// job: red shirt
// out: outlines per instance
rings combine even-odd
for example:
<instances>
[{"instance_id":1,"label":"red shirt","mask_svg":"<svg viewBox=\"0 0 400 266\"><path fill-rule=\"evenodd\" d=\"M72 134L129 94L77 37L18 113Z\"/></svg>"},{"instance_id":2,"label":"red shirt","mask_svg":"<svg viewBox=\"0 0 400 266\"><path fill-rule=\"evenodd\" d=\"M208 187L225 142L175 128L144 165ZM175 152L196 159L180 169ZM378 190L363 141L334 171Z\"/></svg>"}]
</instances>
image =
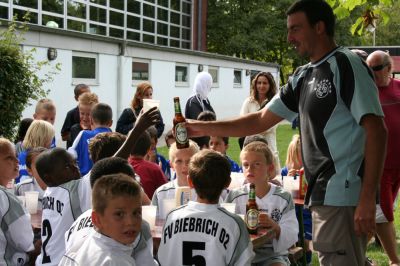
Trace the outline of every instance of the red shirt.
<instances>
[{"instance_id":1,"label":"red shirt","mask_svg":"<svg viewBox=\"0 0 400 266\"><path fill-rule=\"evenodd\" d=\"M151 200L156 189L167 182L165 177L160 167L156 164L152 162L147 161L143 159L136 159L130 156L128 160L132 166L136 174L140 176L140 181L145 192Z\"/></svg>"},{"instance_id":2,"label":"red shirt","mask_svg":"<svg viewBox=\"0 0 400 266\"><path fill-rule=\"evenodd\" d=\"M398 153L400 152L400 80L392 79L387 87L379 87L379 96L382 108L385 116L384 119L388 131L387 152L384 169L400 169L399 157Z\"/></svg>"}]
</instances>

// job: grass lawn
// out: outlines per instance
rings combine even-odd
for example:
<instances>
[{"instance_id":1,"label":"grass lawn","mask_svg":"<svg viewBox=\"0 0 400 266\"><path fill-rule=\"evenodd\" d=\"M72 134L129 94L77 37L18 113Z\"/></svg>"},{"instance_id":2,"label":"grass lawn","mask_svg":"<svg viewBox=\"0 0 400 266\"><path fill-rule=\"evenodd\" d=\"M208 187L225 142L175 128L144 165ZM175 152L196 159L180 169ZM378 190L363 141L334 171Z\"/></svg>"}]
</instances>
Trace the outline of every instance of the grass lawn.
<instances>
[{"instance_id":1,"label":"grass lawn","mask_svg":"<svg viewBox=\"0 0 400 266\"><path fill-rule=\"evenodd\" d=\"M286 157L287 147L293 135L299 131L295 130L291 130L291 125L288 124L278 125L277 132L277 143L279 155L281 166L285 165ZM368 246L367 256L374 261L376 265L381 266L388 266L389 262L387 257L382 248L378 247L373 243ZM229 145L228 156L237 162L239 162L239 157L240 151L238 143L237 138L230 138ZM395 223L397 239L398 244L397 247L398 254L400 254L400 215L399 204L397 205L395 216ZM168 151L167 147L158 147L158 152L168 158ZM313 257L312 265L318 266L319 265L316 254L314 254Z\"/></svg>"}]
</instances>

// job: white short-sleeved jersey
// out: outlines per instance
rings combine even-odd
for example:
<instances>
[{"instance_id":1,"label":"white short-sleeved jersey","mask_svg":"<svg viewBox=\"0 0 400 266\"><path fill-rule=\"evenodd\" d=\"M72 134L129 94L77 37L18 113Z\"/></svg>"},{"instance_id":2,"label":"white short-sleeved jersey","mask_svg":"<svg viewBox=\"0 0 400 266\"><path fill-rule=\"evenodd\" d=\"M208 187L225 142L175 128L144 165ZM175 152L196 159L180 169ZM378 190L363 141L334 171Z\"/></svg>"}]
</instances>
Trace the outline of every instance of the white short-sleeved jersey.
<instances>
[{"instance_id":1,"label":"white short-sleeved jersey","mask_svg":"<svg viewBox=\"0 0 400 266\"><path fill-rule=\"evenodd\" d=\"M29 178L25 179L16 185L15 190L15 195L18 196L25 196L25 192L30 191L35 191L39 192L38 201L39 201L38 208L41 209L42 207L42 201L44 192L38 184L34 178Z\"/></svg>"},{"instance_id":2,"label":"white short-sleeved jersey","mask_svg":"<svg viewBox=\"0 0 400 266\"><path fill-rule=\"evenodd\" d=\"M93 230L82 245L73 250L71 250L64 255L60 261L59 266L81 265L88 266L108 265L123 266L135 266L136 264L134 259L130 255L134 245L124 245L112 239Z\"/></svg>"},{"instance_id":3,"label":"white short-sleeved jersey","mask_svg":"<svg viewBox=\"0 0 400 266\"><path fill-rule=\"evenodd\" d=\"M244 221L238 216L230 213L216 204L206 204L190 201L188 204L170 212L168 216L162 232L162 236L158 253L158 260L161 265L241 265L249 265L254 256L253 247Z\"/></svg>"},{"instance_id":4,"label":"white short-sleeved jersey","mask_svg":"<svg viewBox=\"0 0 400 266\"><path fill-rule=\"evenodd\" d=\"M163 206L163 204L161 204L164 199L174 199L175 197L175 192L177 187L179 187L177 180L178 179L175 179L163 185L158 188L157 189L153 195L152 200L152 205L157 206L157 216L165 212L161 209ZM196 201L197 197L197 195L194 189L191 189L191 199L192 201Z\"/></svg>"},{"instance_id":5,"label":"white short-sleeved jersey","mask_svg":"<svg viewBox=\"0 0 400 266\"><path fill-rule=\"evenodd\" d=\"M34 237L30 221L30 216L20 204L18 199L4 187L0 185L0 265L24 265L28 260L27 252L34 249L33 242Z\"/></svg>"},{"instance_id":6,"label":"white short-sleeved jersey","mask_svg":"<svg viewBox=\"0 0 400 266\"><path fill-rule=\"evenodd\" d=\"M256 196L256 202L260 211L268 214L281 228L281 232L278 240L274 238L272 243L268 243L256 250L256 258L254 262L258 262L267 256L287 254L287 249L297 242L298 238L298 223L295 212L293 200L290 193L285 191L280 187L270 183L271 187L268 193L261 199ZM246 204L248 200L249 184L247 184L238 189L230 191L226 200L226 202L232 202L236 203L236 213L241 214L246 214Z\"/></svg>"},{"instance_id":7,"label":"white short-sleeved jersey","mask_svg":"<svg viewBox=\"0 0 400 266\"><path fill-rule=\"evenodd\" d=\"M179 187L177 180L178 179L175 179L163 185L158 188L157 189L153 195L152 200L152 205L157 206L157 215L159 218L160 214L165 212L161 209L163 206L163 204L161 204L162 200L167 199L174 199L175 197L175 191L177 187ZM197 199L197 194L195 190L196 189L191 189L191 199L189 200L196 201ZM223 196L228 194L228 190L224 189L221 195L219 202L223 202L225 197Z\"/></svg>"},{"instance_id":8,"label":"white short-sleeved jersey","mask_svg":"<svg viewBox=\"0 0 400 266\"><path fill-rule=\"evenodd\" d=\"M69 230L66 231L65 235L65 239L66 253L69 253L71 251L79 249L90 234L95 230L92 223L91 217L92 209L89 209L78 217L72 225ZM138 265L148 265L153 266L154 262L152 254L153 250L153 242L149 225L146 221L142 220L141 229L140 233L136 239L133 244L133 249L131 255L135 260Z\"/></svg>"},{"instance_id":9,"label":"white short-sleeved jersey","mask_svg":"<svg viewBox=\"0 0 400 266\"><path fill-rule=\"evenodd\" d=\"M36 261L36 265L57 265L65 252L65 247L64 234L70 227L77 217L83 213L82 209L83 209L82 203L87 201L82 179L70 181L57 187L49 187L45 190L42 203L43 207L42 220L42 235L41 233L42 247L41 252Z\"/></svg>"},{"instance_id":10,"label":"white short-sleeved jersey","mask_svg":"<svg viewBox=\"0 0 400 266\"><path fill-rule=\"evenodd\" d=\"M92 196L92 188L90 182L90 175L91 171L90 171L85 175L83 176L81 180L82 184L82 189L85 196L85 201L81 203L83 213L84 212L92 208L92 202L91 204Z\"/></svg>"}]
</instances>

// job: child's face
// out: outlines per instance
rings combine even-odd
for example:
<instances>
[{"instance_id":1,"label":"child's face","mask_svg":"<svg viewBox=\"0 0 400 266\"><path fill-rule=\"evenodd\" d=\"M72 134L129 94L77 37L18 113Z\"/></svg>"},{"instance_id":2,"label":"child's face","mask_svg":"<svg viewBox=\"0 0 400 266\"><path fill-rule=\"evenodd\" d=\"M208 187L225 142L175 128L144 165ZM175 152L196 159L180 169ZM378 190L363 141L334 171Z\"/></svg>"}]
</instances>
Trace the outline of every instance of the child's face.
<instances>
[{"instance_id":1,"label":"child's face","mask_svg":"<svg viewBox=\"0 0 400 266\"><path fill-rule=\"evenodd\" d=\"M249 183L255 183L255 184L259 183L268 182L271 169L273 166L267 164L265 156L260 152L248 151L246 152L242 152L240 156L242 164L244 175Z\"/></svg>"},{"instance_id":2,"label":"child's face","mask_svg":"<svg viewBox=\"0 0 400 266\"><path fill-rule=\"evenodd\" d=\"M221 137L219 137L211 136L209 142L209 147L210 149L221 153L222 154L226 154L226 151L228 147L228 144L227 146Z\"/></svg>"},{"instance_id":3,"label":"child's face","mask_svg":"<svg viewBox=\"0 0 400 266\"><path fill-rule=\"evenodd\" d=\"M98 230L103 234L125 245L133 243L141 229L142 216L141 215L141 197L139 196L134 197L130 196L117 196L109 201L107 206L104 211L104 214L96 213L92 213L97 217L93 219Z\"/></svg>"},{"instance_id":4,"label":"child's face","mask_svg":"<svg viewBox=\"0 0 400 266\"><path fill-rule=\"evenodd\" d=\"M5 186L11 179L16 178L19 174L19 162L15 154L15 150L12 146L8 144L4 144L4 146L0 154L0 167L1 171L0 175L1 179L1 185Z\"/></svg>"},{"instance_id":5,"label":"child's face","mask_svg":"<svg viewBox=\"0 0 400 266\"><path fill-rule=\"evenodd\" d=\"M90 117L91 111L91 105L85 105L79 104L79 110L80 122L81 126L85 129L90 129L91 123L91 115Z\"/></svg>"},{"instance_id":6,"label":"child's face","mask_svg":"<svg viewBox=\"0 0 400 266\"><path fill-rule=\"evenodd\" d=\"M191 150L186 148L187 149L179 149L176 151L174 159L171 162L171 167L175 170L177 178L182 180L186 180L189 172L189 167L188 169L189 163L191 158L194 154Z\"/></svg>"},{"instance_id":7,"label":"child's face","mask_svg":"<svg viewBox=\"0 0 400 266\"><path fill-rule=\"evenodd\" d=\"M35 113L34 115L34 119L39 120L43 120L48 122L54 125L56 114L56 113L53 109L53 111L42 109Z\"/></svg>"},{"instance_id":8,"label":"child's face","mask_svg":"<svg viewBox=\"0 0 400 266\"><path fill-rule=\"evenodd\" d=\"M70 156L70 157L67 162L56 167L53 171L47 178L50 179L49 181L56 186L63 184L72 180L75 180L80 178L80 173L79 168L75 159Z\"/></svg>"}]
</instances>

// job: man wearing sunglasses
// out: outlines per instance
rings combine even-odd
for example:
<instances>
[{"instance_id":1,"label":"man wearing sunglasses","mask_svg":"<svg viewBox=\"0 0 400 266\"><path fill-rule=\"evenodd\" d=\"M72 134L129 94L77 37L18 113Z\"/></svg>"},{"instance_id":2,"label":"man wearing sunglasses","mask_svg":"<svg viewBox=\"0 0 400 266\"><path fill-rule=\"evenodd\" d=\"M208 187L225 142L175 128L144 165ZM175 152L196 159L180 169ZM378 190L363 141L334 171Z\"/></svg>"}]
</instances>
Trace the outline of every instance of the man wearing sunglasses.
<instances>
[{"instance_id":1,"label":"man wearing sunglasses","mask_svg":"<svg viewBox=\"0 0 400 266\"><path fill-rule=\"evenodd\" d=\"M394 225L393 205L400 186L400 165L398 162L398 152L400 149L400 118L400 80L392 78L393 62L389 54L383 51L377 50L369 55L366 61L372 70L375 78L375 82L379 90L379 96L382 108L385 116L384 120L388 130L387 153L382 177L380 183L380 203L377 207L376 224L377 234L390 260L391 265L400 265L400 260L396 252L396 233Z\"/></svg>"}]
</instances>

